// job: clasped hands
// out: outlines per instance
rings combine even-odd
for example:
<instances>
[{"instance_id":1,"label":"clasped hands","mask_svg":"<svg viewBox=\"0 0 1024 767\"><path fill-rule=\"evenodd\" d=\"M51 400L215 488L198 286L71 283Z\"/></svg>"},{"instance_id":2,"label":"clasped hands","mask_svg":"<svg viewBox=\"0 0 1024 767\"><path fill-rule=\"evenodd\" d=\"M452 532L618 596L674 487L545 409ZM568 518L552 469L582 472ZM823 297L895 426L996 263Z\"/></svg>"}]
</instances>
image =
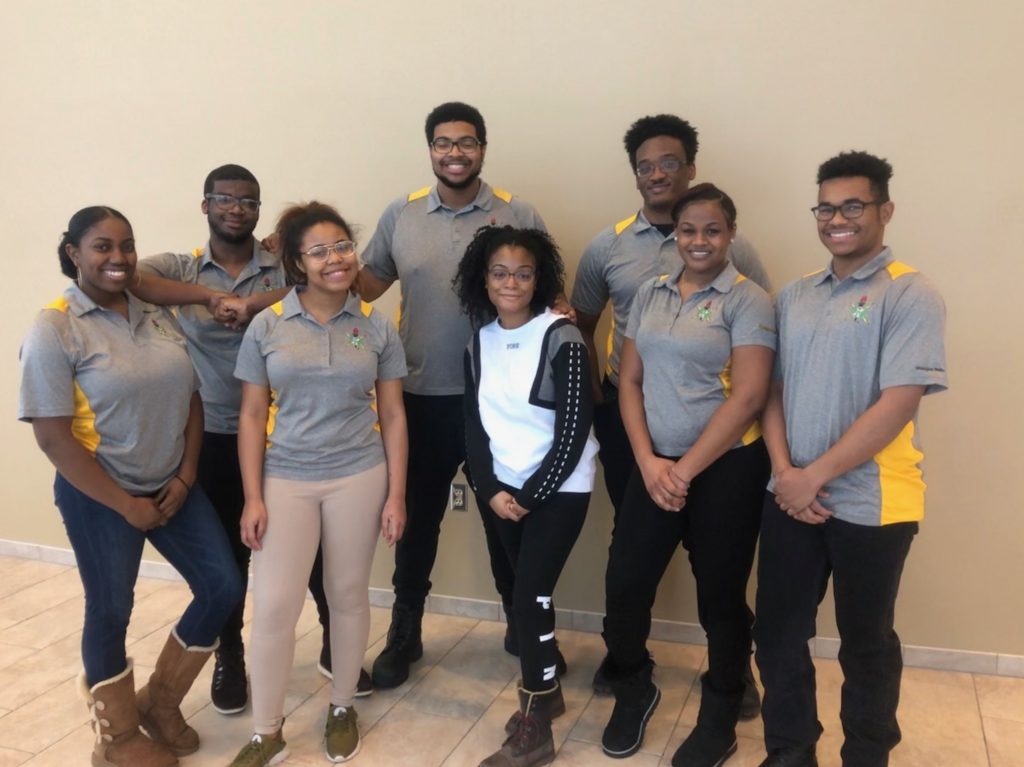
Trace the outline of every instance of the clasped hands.
<instances>
[{"instance_id":1,"label":"clasped hands","mask_svg":"<svg viewBox=\"0 0 1024 767\"><path fill-rule=\"evenodd\" d=\"M774 480L774 488L775 500L781 510L794 519L809 524L822 524L834 514L822 505L821 500L829 497L829 493L821 489L825 483L819 479L811 467L800 468L790 466L776 473Z\"/></svg>"},{"instance_id":2,"label":"clasped hands","mask_svg":"<svg viewBox=\"0 0 1024 767\"><path fill-rule=\"evenodd\" d=\"M495 514L501 518L516 522L520 521L525 515L529 513L529 510L519 505L511 494L506 491L499 491L496 495L492 497L489 503Z\"/></svg>"},{"instance_id":3,"label":"clasped hands","mask_svg":"<svg viewBox=\"0 0 1024 767\"><path fill-rule=\"evenodd\" d=\"M213 293L207 304L207 309L216 321L234 330L242 330L252 318L247 300L235 294L217 291Z\"/></svg>"}]
</instances>

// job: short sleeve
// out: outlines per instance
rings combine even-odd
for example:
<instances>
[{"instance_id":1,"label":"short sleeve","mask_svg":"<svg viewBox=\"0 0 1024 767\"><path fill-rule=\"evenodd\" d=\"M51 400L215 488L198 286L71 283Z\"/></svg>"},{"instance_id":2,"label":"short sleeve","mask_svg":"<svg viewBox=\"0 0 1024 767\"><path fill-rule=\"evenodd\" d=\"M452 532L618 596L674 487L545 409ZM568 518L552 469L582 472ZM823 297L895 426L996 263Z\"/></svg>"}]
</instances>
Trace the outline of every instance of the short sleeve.
<instances>
[{"instance_id":1,"label":"short sleeve","mask_svg":"<svg viewBox=\"0 0 1024 767\"><path fill-rule=\"evenodd\" d=\"M35 418L74 416L74 364L60 337L60 333L52 318L48 316L54 310L45 310L37 318L30 330L20 350L21 377L18 414L19 420L29 421Z\"/></svg>"},{"instance_id":2,"label":"short sleeve","mask_svg":"<svg viewBox=\"0 0 1024 767\"><path fill-rule=\"evenodd\" d=\"M778 342L775 315L769 296L761 287L748 280L735 285L732 290L732 304L730 314L730 341L732 347L751 345L763 346L775 350Z\"/></svg>"},{"instance_id":3,"label":"short sleeve","mask_svg":"<svg viewBox=\"0 0 1024 767\"><path fill-rule=\"evenodd\" d=\"M189 281L186 258L193 258L189 256L183 256L171 253L164 253L145 258L139 262L138 267L140 271L151 273L163 278L180 282Z\"/></svg>"},{"instance_id":4,"label":"short sleeve","mask_svg":"<svg viewBox=\"0 0 1024 767\"><path fill-rule=\"evenodd\" d=\"M923 275L914 273L898 277L897 281L906 281L901 290L890 289L890 293L895 293L895 299L886 309L882 334L879 371L879 384L882 389L903 385L924 385L926 395L947 389L948 385L944 344L945 306L941 297Z\"/></svg>"},{"instance_id":5,"label":"short sleeve","mask_svg":"<svg viewBox=\"0 0 1024 767\"><path fill-rule=\"evenodd\" d=\"M377 320L385 340L383 348L379 355L377 376L377 380L388 380L404 378L408 372L404 351L398 334L392 323L378 316Z\"/></svg>"},{"instance_id":6,"label":"short sleeve","mask_svg":"<svg viewBox=\"0 0 1024 767\"><path fill-rule=\"evenodd\" d=\"M584 250L577 271L572 294L571 303L576 310L592 316L599 316L607 305L609 298L608 286L604 273L614 236L611 230L606 230L593 239Z\"/></svg>"},{"instance_id":7,"label":"short sleeve","mask_svg":"<svg viewBox=\"0 0 1024 767\"><path fill-rule=\"evenodd\" d=\"M378 279L393 282L399 278L396 265L392 253L392 246L394 231L399 217L407 202L404 198L399 198L390 203L381 216L379 220L375 231L362 254L362 261Z\"/></svg>"},{"instance_id":8,"label":"short sleeve","mask_svg":"<svg viewBox=\"0 0 1024 767\"><path fill-rule=\"evenodd\" d=\"M273 314L272 309L268 308L259 313L246 330L239 348L234 373L234 377L244 382L265 386L269 384L266 363L262 350L262 342L268 333L269 325L267 313Z\"/></svg>"}]
</instances>

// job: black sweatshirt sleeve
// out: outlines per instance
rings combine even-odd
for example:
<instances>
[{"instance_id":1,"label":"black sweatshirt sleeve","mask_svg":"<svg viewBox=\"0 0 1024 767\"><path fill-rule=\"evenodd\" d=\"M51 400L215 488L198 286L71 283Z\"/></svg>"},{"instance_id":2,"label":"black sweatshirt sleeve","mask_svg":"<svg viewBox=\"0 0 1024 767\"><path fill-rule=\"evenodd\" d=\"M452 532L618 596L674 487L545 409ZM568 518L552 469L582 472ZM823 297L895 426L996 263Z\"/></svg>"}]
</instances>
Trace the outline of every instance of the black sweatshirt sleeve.
<instances>
[{"instance_id":1,"label":"black sweatshirt sleeve","mask_svg":"<svg viewBox=\"0 0 1024 767\"><path fill-rule=\"evenodd\" d=\"M550 363L555 393L555 426L553 443L537 470L524 484L515 499L519 505L529 510L534 509L556 492L575 469L585 447L592 424L593 410L588 352L581 341L568 341L560 344Z\"/></svg>"},{"instance_id":2,"label":"black sweatshirt sleeve","mask_svg":"<svg viewBox=\"0 0 1024 767\"><path fill-rule=\"evenodd\" d=\"M480 498L488 501L502 489L493 471L493 457L489 447L490 439L483 427L479 411L478 390L479 370L474 369L474 356L468 348L464 355L465 391L463 404L465 428L466 450L466 460L469 470L469 480L474 491ZM473 342L477 352L475 358L479 359L478 336L474 336Z\"/></svg>"}]
</instances>

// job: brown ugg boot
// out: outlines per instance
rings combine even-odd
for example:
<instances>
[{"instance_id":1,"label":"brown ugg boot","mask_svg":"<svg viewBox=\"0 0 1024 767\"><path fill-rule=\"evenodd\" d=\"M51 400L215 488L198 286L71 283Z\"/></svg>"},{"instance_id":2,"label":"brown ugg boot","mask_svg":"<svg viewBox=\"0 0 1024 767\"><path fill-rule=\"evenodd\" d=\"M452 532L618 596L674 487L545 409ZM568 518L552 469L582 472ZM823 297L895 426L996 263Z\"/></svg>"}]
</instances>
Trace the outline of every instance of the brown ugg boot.
<instances>
[{"instance_id":1,"label":"brown ugg boot","mask_svg":"<svg viewBox=\"0 0 1024 767\"><path fill-rule=\"evenodd\" d=\"M480 767L535 767L548 764L555 758L551 721L541 703L545 695L553 695L558 688L541 692L534 692L519 688L521 714L515 730L505 741L501 749L492 754L480 763Z\"/></svg>"},{"instance_id":2,"label":"brown ugg boot","mask_svg":"<svg viewBox=\"0 0 1024 767\"><path fill-rule=\"evenodd\" d=\"M89 689L84 673L79 677L79 688L82 696L86 701L93 719L92 726L97 737L91 758L92 767L172 767L178 764L177 758L161 745L155 743L139 730L139 718L136 702L132 661L128 658L128 666L121 674L98 683Z\"/></svg>"},{"instance_id":3,"label":"brown ugg boot","mask_svg":"<svg viewBox=\"0 0 1024 767\"><path fill-rule=\"evenodd\" d=\"M535 705L538 713L543 713L549 722L564 714L566 710L560 683L556 679L556 685L553 689L540 693L536 693L538 699ZM505 725L505 733L508 737L513 734L518 726L519 721L522 717L525 706L524 696L529 695L527 691L519 687L520 709L514 712ZM520 679L519 685L523 684Z\"/></svg>"},{"instance_id":4,"label":"brown ugg boot","mask_svg":"<svg viewBox=\"0 0 1024 767\"><path fill-rule=\"evenodd\" d=\"M186 647L172 628L159 657L155 669L148 682L137 694L138 709L142 726L153 740L164 745L177 756L192 754L199 749L199 735L185 721L179 707L182 700L215 647Z\"/></svg>"}]
</instances>

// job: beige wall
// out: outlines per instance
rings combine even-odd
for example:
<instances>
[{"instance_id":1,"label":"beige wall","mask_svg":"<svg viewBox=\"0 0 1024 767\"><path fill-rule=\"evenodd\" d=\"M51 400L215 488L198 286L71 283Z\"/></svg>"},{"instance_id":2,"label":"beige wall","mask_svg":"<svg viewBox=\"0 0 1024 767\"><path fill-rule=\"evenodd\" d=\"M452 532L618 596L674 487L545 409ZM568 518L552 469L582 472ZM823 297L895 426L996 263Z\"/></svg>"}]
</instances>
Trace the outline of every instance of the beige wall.
<instances>
[{"instance_id":1,"label":"beige wall","mask_svg":"<svg viewBox=\"0 0 1024 767\"><path fill-rule=\"evenodd\" d=\"M779 286L825 263L810 214L816 164L841 148L863 148L887 156L895 166L896 215L887 236L899 257L926 272L947 298L951 391L925 401L920 427L926 447L929 513L909 560L898 611L901 634L911 644L1024 655L1023 563L1024 505L1017 397L1024 366L1020 336L1022 133L1020 3L884 2L645 2L303 2L65 2L6 3L0 98L0 204L7 292L0 335L0 401L7 403L6 438L0 446L1 538L67 546L49 491L52 473L25 425L15 423L18 345L35 311L63 288L53 248L71 212L89 203L112 203L133 220L141 253L190 249L206 239L199 208L202 177L213 166L230 161L250 166L264 184L264 231L285 202L316 197L336 204L369 235L387 200L432 181L421 125L427 111L442 100L463 99L482 108L491 139L484 176L537 205L575 270L580 250L597 230L632 213L639 204L619 141L630 121L643 114L672 110L692 120L702 132L697 175L729 190L738 201L741 229L757 244ZM472 514L448 515L434 591L493 600L478 518ZM600 611L610 507L600 491L557 595L561 606ZM663 618L695 621L692 583L679 556L664 582L657 609ZM373 582L387 586L391 559L382 548ZM824 610L820 631L835 636L829 608Z\"/></svg>"}]
</instances>

